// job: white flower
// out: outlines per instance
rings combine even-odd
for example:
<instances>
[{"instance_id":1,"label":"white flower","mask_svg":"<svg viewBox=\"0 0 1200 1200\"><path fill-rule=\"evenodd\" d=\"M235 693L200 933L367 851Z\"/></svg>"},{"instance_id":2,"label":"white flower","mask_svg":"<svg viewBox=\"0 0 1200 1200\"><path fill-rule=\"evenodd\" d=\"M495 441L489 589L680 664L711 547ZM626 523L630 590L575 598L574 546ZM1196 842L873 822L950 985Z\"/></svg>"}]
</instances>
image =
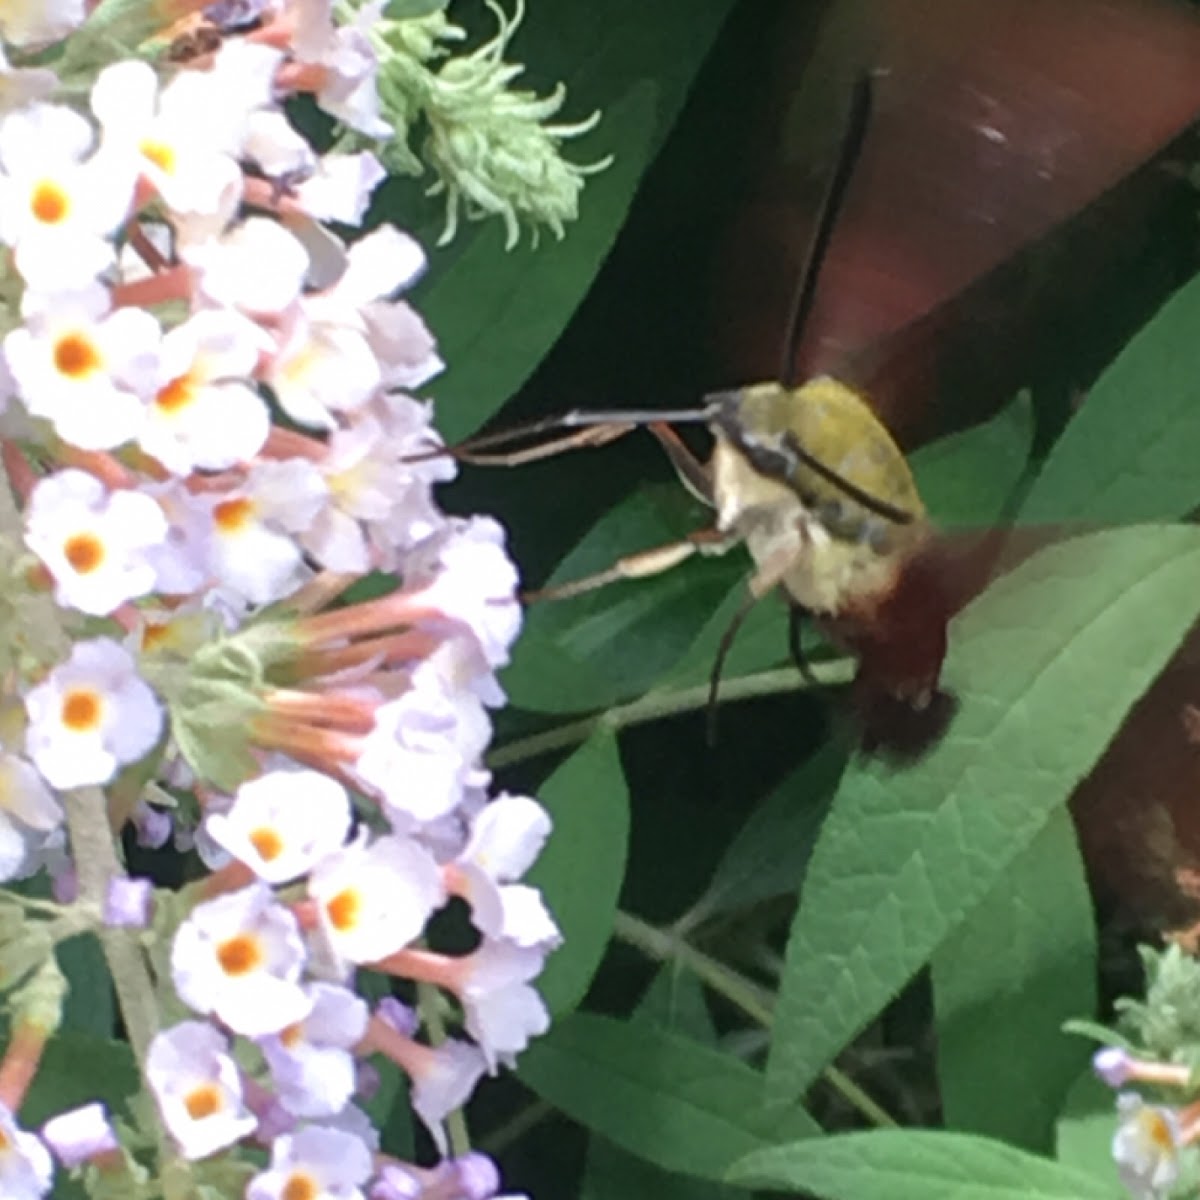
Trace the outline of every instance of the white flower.
<instances>
[{"instance_id":1,"label":"white flower","mask_svg":"<svg viewBox=\"0 0 1200 1200\"><path fill-rule=\"evenodd\" d=\"M498 1060L507 1061L526 1047L530 1038L544 1033L549 1027L549 1015L538 993L526 981L540 974L546 953L542 948L517 946L511 943L487 940L477 950L457 961L458 979L457 992L464 1007L466 1029L481 1047L491 1066Z\"/></svg>"},{"instance_id":2,"label":"white flower","mask_svg":"<svg viewBox=\"0 0 1200 1200\"><path fill-rule=\"evenodd\" d=\"M45 779L53 787L64 789L109 782L121 766L140 760L156 743L162 730L163 712L153 692L137 674L135 661L123 647L108 638L76 642L68 661L54 668L44 682L30 691L24 702L30 722L26 737L26 751Z\"/></svg>"},{"instance_id":3,"label":"white flower","mask_svg":"<svg viewBox=\"0 0 1200 1200\"><path fill-rule=\"evenodd\" d=\"M37 47L61 40L82 24L86 14L85 0L7 0L0 9L0 37L8 44L23 48Z\"/></svg>"},{"instance_id":4,"label":"white flower","mask_svg":"<svg viewBox=\"0 0 1200 1200\"><path fill-rule=\"evenodd\" d=\"M509 649L520 629L521 613L517 595L518 575L504 548L505 536L502 527L492 519L478 517L446 523L446 527L413 557L408 593L415 607L420 604L435 611L472 633L493 668L507 663Z\"/></svg>"},{"instance_id":5,"label":"white flower","mask_svg":"<svg viewBox=\"0 0 1200 1200\"><path fill-rule=\"evenodd\" d=\"M269 886L257 883L197 906L176 933L171 956L172 980L181 999L202 1014L213 1013L234 1032L252 1036L274 1033L304 1018L311 1008L311 1001L298 982L305 963L304 943L295 916L276 902Z\"/></svg>"},{"instance_id":6,"label":"white flower","mask_svg":"<svg viewBox=\"0 0 1200 1200\"><path fill-rule=\"evenodd\" d=\"M359 776L382 794L386 815L399 831L438 819L457 807L466 788L487 781L488 775L479 762L491 736L491 723L477 697L446 687L435 675L420 675L411 691L377 709L375 726L365 739L355 769Z\"/></svg>"},{"instance_id":7,"label":"white flower","mask_svg":"<svg viewBox=\"0 0 1200 1200\"><path fill-rule=\"evenodd\" d=\"M302 243L276 221L263 217L250 217L219 237L187 242L180 247L181 256L197 271L196 283L200 292L215 305L237 309L250 316L274 317L281 313L298 298L308 267L308 255Z\"/></svg>"},{"instance_id":8,"label":"white flower","mask_svg":"<svg viewBox=\"0 0 1200 1200\"><path fill-rule=\"evenodd\" d=\"M55 597L59 604L98 616L108 615L131 599L147 594L154 589L156 573L146 551L165 542L169 525L162 510L153 499L138 492L124 490L109 492L97 478L81 470L69 469L43 479L34 488L25 515L27 545L41 560L55 581Z\"/></svg>"},{"instance_id":9,"label":"white flower","mask_svg":"<svg viewBox=\"0 0 1200 1200\"><path fill-rule=\"evenodd\" d=\"M414 841L387 835L368 845L360 839L322 861L309 875L308 893L317 903L321 931L333 955L350 963L365 963L380 960L408 945L421 934L430 916L442 903L445 896L440 869L428 851Z\"/></svg>"},{"instance_id":10,"label":"white flower","mask_svg":"<svg viewBox=\"0 0 1200 1200\"><path fill-rule=\"evenodd\" d=\"M1180 1131L1178 1117L1172 1109L1149 1105L1137 1094L1129 1092L1118 1095L1117 1104L1120 1121L1112 1143L1112 1151L1122 1183L1136 1200L1163 1200L1179 1176Z\"/></svg>"},{"instance_id":11,"label":"white flower","mask_svg":"<svg viewBox=\"0 0 1200 1200\"><path fill-rule=\"evenodd\" d=\"M356 1062L352 1051L367 1029L368 1011L365 1002L346 988L316 981L307 988L313 1007L306 1018L276 1035L262 1039L260 1044L280 1100L290 1113L305 1117L328 1117L342 1110L352 1097L356 1081Z\"/></svg>"},{"instance_id":12,"label":"white flower","mask_svg":"<svg viewBox=\"0 0 1200 1200\"><path fill-rule=\"evenodd\" d=\"M551 829L551 820L543 808L530 798L504 794L487 804L473 820L469 840L454 864L456 879L454 890L471 905L473 924L489 939L505 939L518 946L539 948L544 952L561 944L561 935L537 889L516 883L536 858Z\"/></svg>"},{"instance_id":13,"label":"white flower","mask_svg":"<svg viewBox=\"0 0 1200 1200\"><path fill-rule=\"evenodd\" d=\"M213 510L212 568L221 583L259 606L284 598L310 575L295 536L312 521L328 499L327 489L315 467L307 462L294 458L285 462L263 462L250 469L240 490L222 499Z\"/></svg>"},{"instance_id":14,"label":"white flower","mask_svg":"<svg viewBox=\"0 0 1200 1200\"><path fill-rule=\"evenodd\" d=\"M14 249L17 269L30 287L43 290L67 290L91 282L115 261L115 250L108 238L124 219L132 199L135 174L128 163L117 157L98 155L84 161L93 143L93 129L83 117L63 106L35 103L8 113L0 121L0 240Z\"/></svg>"},{"instance_id":15,"label":"white flower","mask_svg":"<svg viewBox=\"0 0 1200 1200\"><path fill-rule=\"evenodd\" d=\"M294 187L294 202L304 213L323 221L333 221L352 226L359 225L370 203L374 190L386 176L386 172L376 157L367 151L351 154L329 153L317 160L311 173Z\"/></svg>"},{"instance_id":16,"label":"white flower","mask_svg":"<svg viewBox=\"0 0 1200 1200\"><path fill-rule=\"evenodd\" d=\"M488 1064L481 1050L468 1042L451 1038L434 1048L414 1047L422 1053L409 1055L405 1065L412 1081L412 1106L426 1127L441 1155L447 1154L447 1143L443 1122L449 1113L461 1107L470 1096Z\"/></svg>"},{"instance_id":17,"label":"white flower","mask_svg":"<svg viewBox=\"0 0 1200 1200\"><path fill-rule=\"evenodd\" d=\"M61 806L40 775L30 764L13 754L0 753L0 883L22 877L38 862L37 851L45 845L48 836L62 825L64 815Z\"/></svg>"},{"instance_id":18,"label":"white flower","mask_svg":"<svg viewBox=\"0 0 1200 1200\"><path fill-rule=\"evenodd\" d=\"M320 107L351 128L374 138L388 138L393 134L390 125L380 117L376 86L378 63L369 35L370 28L380 19L384 6L382 0L373 0L358 11L353 23L335 26L330 18L331 0L296 0L291 7L297 21L292 49L300 62L325 67L325 78L315 97Z\"/></svg>"},{"instance_id":19,"label":"white flower","mask_svg":"<svg viewBox=\"0 0 1200 1200\"><path fill-rule=\"evenodd\" d=\"M188 476L194 469L219 470L250 460L262 449L270 430L270 416L265 402L248 382L261 350L271 343L254 323L230 310L205 310L168 332L162 339L159 382L138 439L141 447L177 476Z\"/></svg>"},{"instance_id":20,"label":"white flower","mask_svg":"<svg viewBox=\"0 0 1200 1200\"><path fill-rule=\"evenodd\" d=\"M48 1194L52 1183L53 1165L49 1151L38 1137L19 1128L12 1114L6 1106L0 1104L0 1194L7 1200L35 1200Z\"/></svg>"},{"instance_id":21,"label":"white flower","mask_svg":"<svg viewBox=\"0 0 1200 1200\"><path fill-rule=\"evenodd\" d=\"M243 1104L240 1074L223 1036L208 1023L188 1020L156 1035L150 1044L145 1067L146 1081L155 1098L164 1124L186 1159L201 1159L237 1142L254 1131L258 1122Z\"/></svg>"},{"instance_id":22,"label":"white flower","mask_svg":"<svg viewBox=\"0 0 1200 1200\"><path fill-rule=\"evenodd\" d=\"M104 130L105 149L133 161L171 210L194 213L214 213L221 205L226 181L236 167L232 156L241 143L250 112L270 102L272 78L283 55L278 50L239 39L224 43L211 71L182 70L159 92L157 75L146 62L128 61L113 64L100 73L92 92L92 109Z\"/></svg>"},{"instance_id":23,"label":"white flower","mask_svg":"<svg viewBox=\"0 0 1200 1200\"><path fill-rule=\"evenodd\" d=\"M373 1173L372 1155L367 1146L352 1134L336 1129L311 1126L294 1133L278 1137L273 1143L270 1169L255 1176L247 1186L246 1200L290 1200L301 1197L320 1200L362 1200L363 1194L359 1185L364 1184Z\"/></svg>"},{"instance_id":24,"label":"white flower","mask_svg":"<svg viewBox=\"0 0 1200 1200\"><path fill-rule=\"evenodd\" d=\"M305 545L317 560L332 570L359 573L374 566L395 572L401 569L401 553L434 532L445 520L432 497L433 483L454 477L454 461L446 456L414 464L405 460L438 444L430 430L428 408L405 396L377 396L369 406L351 417L349 426L336 429L328 439L325 455L318 466L330 492L330 501L305 534Z\"/></svg>"},{"instance_id":25,"label":"white flower","mask_svg":"<svg viewBox=\"0 0 1200 1200\"><path fill-rule=\"evenodd\" d=\"M139 435L145 416L145 399L151 396L157 371L160 331L157 321L143 309L128 308L111 311L107 290L97 283L79 291L52 294L27 293L21 307L27 323L9 333L4 340L4 354L20 396L29 412L50 421L61 438L85 450L115 449Z\"/></svg>"},{"instance_id":26,"label":"white flower","mask_svg":"<svg viewBox=\"0 0 1200 1200\"><path fill-rule=\"evenodd\" d=\"M43 1138L63 1165L69 1168L81 1166L95 1156L119 1149L119 1143L105 1107L102 1103L97 1102L61 1113L47 1121L42 1130Z\"/></svg>"},{"instance_id":27,"label":"white flower","mask_svg":"<svg viewBox=\"0 0 1200 1200\"><path fill-rule=\"evenodd\" d=\"M341 847L350 831L351 806L344 788L326 775L310 770L276 770L241 785L227 813L214 813L205 820L205 830L212 839L253 870L258 877L272 884L286 883L307 873L319 860Z\"/></svg>"}]
</instances>

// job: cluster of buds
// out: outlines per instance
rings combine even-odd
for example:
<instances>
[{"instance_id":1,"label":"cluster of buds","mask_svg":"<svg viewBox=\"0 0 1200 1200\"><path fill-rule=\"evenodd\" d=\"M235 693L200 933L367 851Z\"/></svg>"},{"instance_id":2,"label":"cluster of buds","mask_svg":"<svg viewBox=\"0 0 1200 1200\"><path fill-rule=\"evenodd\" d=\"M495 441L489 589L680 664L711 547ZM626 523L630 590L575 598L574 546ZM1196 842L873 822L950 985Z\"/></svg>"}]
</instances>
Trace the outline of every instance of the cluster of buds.
<instances>
[{"instance_id":1,"label":"cluster of buds","mask_svg":"<svg viewBox=\"0 0 1200 1200\"><path fill-rule=\"evenodd\" d=\"M330 0L223 3L58 0L0 10L0 235L10 267L0 279L0 451L9 481L1 496L0 882L49 872L56 902L6 894L0 905L0 976L13 1032L0 1064L0 1194L19 1200L51 1191L54 1156L95 1194L481 1198L499 1190L494 1166L445 1129L483 1075L509 1063L549 1021L532 981L561 938L537 890L520 882L550 832L548 815L528 797L494 794L483 757L503 694L496 678L520 626L515 573L494 520L447 518L431 491L454 473L416 390L443 369L431 334L401 295L425 267L416 241L386 226L346 243L328 226L358 227L385 169L368 148L315 151L290 122L284 103L303 92L360 142L385 136L413 63L395 48L447 27L436 6L409 21L383 18L381 3L335 10ZM60 1020L65 982L53 958L55 943L89 929L100 934L146 1092L119 1114L98 1103L54 1117L37 1135L18 1126L19 1109ZM401 1073L442 1162L428 1168L386 1156L360 1102L384 1069ZM142 843L194 850L208 873L174 893L124 875L113 847L132 830ZM465 58L464 77L483 81L505 121L552 113L504 90L503 37ZM436 165L442 190L509 220L520 206L488 199ZM395 982L373 1003L362 993L363 978ZM366 600L347 589L368 574L374 587Z\"/></svg>"},{"instance_id":2,"label":"cluster of buds","mask_svg":"<svg viewBox=\"0 0 1200 1200\"><path fill-rule=\"evenodd\" d=\"M1122 1183L1134 1200L1166 1200L1174 1196L1194 1196L1200 1180L1200 1159L1196 1148L1200 1141L1200 1028L1195 1017L1200 1011L1200 962L1173 943L1162 953L1143 947L1142 956L1147 982L1144 999L1119 999L1120 1029L1105 1038L1111 1042L1093 1056L1093 1068L1097 1078L1117 1092L1118 1125L1112 1141L1112 1154Z\"/></svg>"}]
</instances>

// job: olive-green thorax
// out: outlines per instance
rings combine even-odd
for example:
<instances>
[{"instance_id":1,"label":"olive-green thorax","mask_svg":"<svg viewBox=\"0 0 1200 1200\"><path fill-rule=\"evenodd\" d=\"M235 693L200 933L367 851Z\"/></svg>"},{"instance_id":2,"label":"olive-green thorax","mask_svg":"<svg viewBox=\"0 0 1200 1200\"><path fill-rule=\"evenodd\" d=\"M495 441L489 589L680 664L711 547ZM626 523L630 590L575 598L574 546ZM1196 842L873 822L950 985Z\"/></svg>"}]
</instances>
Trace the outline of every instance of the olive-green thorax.
<instances>
[{"instance_id":1,"label":"olive-green thorax","mask_svg":"<svg viewBox=\"0 0 1200 1200\"><path fill-rule=\"evenodd\" d=\"M897 560L928 534L925 512L905 457L865 401L850 388L826 376L790 390L777 383L758 384L714 397L711 423L716 442L711 468L719 527L743 536L759 568L788 563L782 582L798 603L815 612L839 612L849 599L885 588L893 578ZM822 464L839 478L833 479L820 471Z\"/></svg>"}]
</instances>

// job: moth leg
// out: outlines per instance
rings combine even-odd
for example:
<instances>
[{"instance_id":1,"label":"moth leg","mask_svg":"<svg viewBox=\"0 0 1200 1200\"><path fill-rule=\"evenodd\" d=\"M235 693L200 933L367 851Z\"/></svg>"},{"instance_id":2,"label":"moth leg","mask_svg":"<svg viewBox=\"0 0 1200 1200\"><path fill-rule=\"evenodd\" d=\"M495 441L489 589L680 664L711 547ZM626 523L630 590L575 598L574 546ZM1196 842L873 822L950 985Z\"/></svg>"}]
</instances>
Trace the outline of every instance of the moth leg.
<instances>
[{"instance_id":1,"label":"moth leg","mask_svg":"<svg viewBox=\"0 0 1200 1200\"><path fill-rule=\"evenodd\" d=\"M681 481L691 494L710 508L715 508L712 480L708 467L696 457L670 425L662 422L655 422L648 427L665 452Z\"/></svg>"},{"instance_id":2,"label":"moth leg","mask_svg":"<svg viewBox=\"0 0 1200 1200\"><path fill-rule=\"evenodd\" d=\"M744 598L722 635L709 677L709 692L706 704L706 732L708 744L712 747L716 742L719 690L725 664L737 634L746 618L757 603L781 583L796 561L796 547L786 544L778 549L759 565L748 581Z\"/></svg>"},{"instance_id":3,"label":"moth leg","mask_svg":"<svg viewBox=\"0 0 1200 1200\"><path fill-rule=\"evenodd\" d=\"M724 553L740 540L723 531L712 529L704 529L693 533L682 539L620 558L606 569L567 583L523 593L522 599L527 603L564 599L592 591L621 580L644 578L663 573L696 554L715 555Z\"/></svg>"},{"instance_id":4,"label":"moth leg","mask_svg":"<svg viewBox=\"0 0 1200 1200\"><path fill-rule=\"evenodd\" d=\"M803 647L801 638L804 621L811 617L811 613L801 605L793 603L789 605L788 634L788 648L792 659L803 679L815 690L825 687L817 677Z\"/></svg>"},{"instance_id":5,"label":"moth leg","mask_svg":"<svg viewBox=\"0 0 1200 1200\"><path fill-rule=\"evenodd\" d=\"M444 451L458 461L474 465L514 467L552 457L577 449L603 446L623 436L637 426L630 424L612 423L581 428L563 436L520 450L504 452L491 452L449 447Z\"/></svg>"}]
</instances>

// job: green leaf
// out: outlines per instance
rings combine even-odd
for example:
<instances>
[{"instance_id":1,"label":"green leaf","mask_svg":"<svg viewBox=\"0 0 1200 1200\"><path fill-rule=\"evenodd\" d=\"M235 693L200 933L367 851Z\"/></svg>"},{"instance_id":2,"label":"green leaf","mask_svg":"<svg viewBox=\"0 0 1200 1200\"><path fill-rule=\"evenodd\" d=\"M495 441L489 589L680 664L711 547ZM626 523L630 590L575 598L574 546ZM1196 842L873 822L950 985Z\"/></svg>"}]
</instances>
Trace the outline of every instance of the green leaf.
<instances>
[{"instance_id":1,"label":"green leaf","mask_svg":"<svg viewBox=\"0 0 1200 1200\"><path fill-rule=\"evenodd\" d=\"M80 935L56 947L58 962L68 981L69 987L63 1010L63 1029L90 1034L105 1038L110 1037L115 1030L115 1009L111 978L98 939Z\"/></svg>"},{"instance_id":2,"label":"green leaf","mask_svg":"<svg viewBox=\"0 0 1200 1200\"><path fill-rule=\"evenodd\" d=\"M498 221L462 231L459 246L446 258L434 254L426 284L417 291L416 302L436 336L448 369L435 385L439 428L450 441L463 437L499 408L531 374L567 324L615 240L644 171L658 152L730 7L730 0L718 0L698 6L687 0L658 0L651 18L639 0L598 0L587 5L549 5L522 31L518 49L523 60L569 82L570 110L586 114L593 105L603 109L599 127L585 138L566 143L566 154L576 162L596 161L611 153L614 164L588 179L580 199L580 214L562 240L505 252Z\"/></svg>"},{"instance_id":3,"label":"green leaf","mask_svg":"<svg viewBox=\"0 0 1200 1200\"><path fill-rule=\"evenodd\" d=\"M629 801L614 735L597 732L544 782L537 796L555 821L552 836L527 877L527 883L542 890L564 936L564 944L550 957L537 985L552 1014L559 1016L569 1012L580 1002L603 956L611 934L620 887L623 881L629 834Z\"/></svg>"},{"instance_id":4,"label":"green leaf","mask_svg":"<svg viewBox=\"0 0 1200 1200\"><path fill-rule=\"evenodd\" d=\"M586 1171L579 1194L580 1200L630 1200L634 1198L652 1198L656 1200L726 1200L739 1194L735 1189L712 1181L667 1172L630 1154L625 1153L605 1140L593 1137Z\"/></svg>"},{"instance_id":5,"label":"green leaf","mask_svg":"<svg viewBox=\"0 0 1200 1200\"><path fill-rule=\"evenodd\" d=\"M1063 1020L1095 1009L1096 950L1093 908L1070 816L1060 808L1030 846L1004 871L987 897L937 951L932 962L937 1034L939 1087L944 1121L949 1128L992 1136L1036 1152L1049 1152L1053 1144L1053 1125L1067 1091L1088 1059L1088 1046L1062 1032Z\"/></svg>"},{"instance_id":6,"label":"green leaf","mask_svg":"<svg viewBox=\"0 0 1200 1200\"><path fill-rule=\"evenodd\" d=\"M1000 1143L971 1135L921 1130L884 1130L849 1134L762 1151L738 1163L728 1176L733 1182L752 1187L803 1190L825 1200L1112 1200L1111 1194L1086 1175Z\"/></svg>"},{"instance_id":7,"label":"green leaf","mask_svg":"<svg viewBox=\"0 0 1200 1200\"><path fill-rule=\"evenodd\" d=\"M963 704L947 734L917 765L899 774L880 761L859 762L847 769L813 856L789 943L768 1071L773 1096L781 1100L798 1095L920 968L1028 847L1111 739L1129 707L1157 675L1195 618L1200 567L1200 531L1187 527L1143 527L1109 531L1071 540L1045 550L1002 579L963 613L956 626L945 672L946 683L961 690Z\"/></svg>"},{"instance_id":8,"label":"green leaf","mask_svg":"<svg viewBox=\"0 0 1200 1200\"><path fill-rule=\"evenodd\" d=\"M1200 505L1200 474L1195 470L1200 453L1200 343L1194 335L1200 321L1200 278L1179 290L1127 346L1097 383L1052 450L1022 506L1017 520L1024 524L1076 520L1105 523L1178 519Z\"/></svg>"},{"instance_id":9,"label":"green leaf","mask_svg":"<svg viewBox=\"0 0 1200 1200\"><path fill-rule=\"evenodd\" d=\"M665 1169L707 1178L720 1178L733 1162L753 1150L821 1132L811 1117L798 1106L763 1107L763 1077L741 1061L674 1033L591 1014L575 1013L530 1047L520 1058L519 1077L546 1101L628 1151Z\"/></svg>"},{"instance_id":10,"label":"green leaf","mask_svg":"<svg viewBox=\"0 0 1200 1200\"><path fill-rule=\"evenodd\" d=\"M51 1039L46 1048L37 1074L21 1109L20 1120L25 1127L35 1127L57 1113L94 1101L103 1101L111 1111L123 1112L126 1099L139 1089L140 1080L131 1049L124 1043L77 1033L63 1033Z\"/></svg>"},{"instance_id":11,"label":"green leaf","mask_svg":"<svg viewBox=\"0 0 1200 1200\"><path fill-rule=\"evenodd\" d=\"M533 606L504 677L505 687L514 706L543 712L575 712L602 708L646 691L678 661L729 589L722 562L692 560L655 577L623 581L581 596ZM549 583L575 580L607 567L622 556L670 542L696 527L694 506L676 485L639 490L604 515L563 561Z\"/></svg>"},{"instance_id":12,"label":"green leaf","mask_svg":"<svg viewBox=\"0 0 1200 1200\"><path fill-rule=\"evenodd\" d=\"M1063 1164L1088 1174L1104 1185L1111 1200L1120 1200L1128 1194L1120 1183L1112 1151L1112 1142L1117 1123L1113 1092L1099 1081L1090 1069L1079 1075L1069 1093L1056 1127L1056 1156Z\"/></svg>"},{"instance_id":13,"label":"green leaf","mask_svg":"<svg viewBox=\"0 0 1200 1200\"><path fill-rule=\"evenodd\" d=\"M799 890L818 831L846 761L845 749L832 742L789 775L754 811L736 835L714 871L709 886L678 925L681 932L717 915L745 909L772 898Z\"/></svg>"},{"instance_id":14,"label":"green leaf","mask_svg":"<svg viewBox=\"0 0 1200 1200\"><path fill-rule=\"evenodd\" d=\"M997 521L1029 467L1034 430L1033 410L1027 396L1022 395L988 422L940 439L916 451L909 460L921 495L932 520L940 526L981 526Z\"/></svg>"},{"instance_id":15,"label":"green leaf","mask_svg":"<svg viewBox=\"0 0 1200 1200\"><path fill-rule=\"evenodd\" d=\"M585 1171L580 1192L582 1200L626 1200L630 1197L654 1197L658 1200L725 1200L735 1194L733 1189L711 1181L669 1173L628 1153L604 1138L594 1134L590 1140ZM706 1006L703 989L695 975L668 965L661 969L639 1005L632 1019L635 1023L676 1032L709 1046L716 1045L716 1032Z\"/></svg>"}]
</instances>

